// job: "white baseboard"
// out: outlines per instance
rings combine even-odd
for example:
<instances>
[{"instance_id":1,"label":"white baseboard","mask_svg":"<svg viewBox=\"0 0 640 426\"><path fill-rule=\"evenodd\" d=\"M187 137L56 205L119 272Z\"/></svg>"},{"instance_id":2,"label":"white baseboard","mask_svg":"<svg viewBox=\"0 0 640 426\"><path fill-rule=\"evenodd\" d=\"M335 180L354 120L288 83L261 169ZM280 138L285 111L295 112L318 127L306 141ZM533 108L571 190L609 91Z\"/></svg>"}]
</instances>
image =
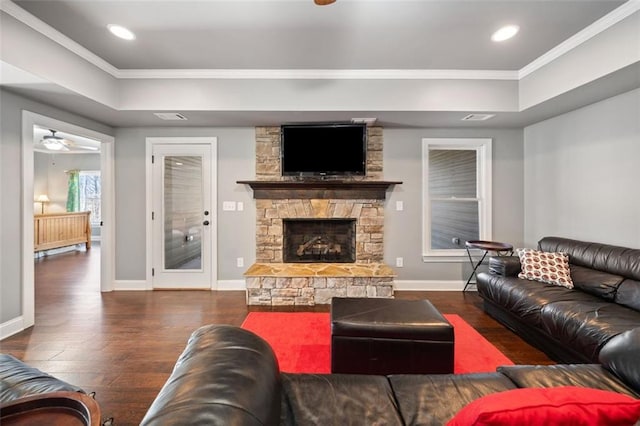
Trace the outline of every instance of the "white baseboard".
<instances>
[{"instance_id":1,"label":"white baseboard","mask_svg":"<svg viewBox=\"0 0 640 426\"><path fill-rule=\"evenodd\" d=\"M244 279L238 280L217 280L217 291L227 291L246 290L246 283Z\"/></svg>"},{"instance_id":2,"label":"white baseboard","mask_svg":"<svg viewBox=\"0 0 640 426\"><path fill-rule=\"evenodd\" d=\"M36 259L53 255L79 250L85 250L83 243L74 245L57 248L40 251L34 253L34 257Z\"/></svg>"},{"instance_id":3,"label":"white baseboard","mask_svg":"<svg viewBox=\"0 0 640 426\"><path fill-rule=\"evenodd\" d=\"M147 284L147 280L115 280L113 290L116 291L140 291L153 290Z\"/></svg>"},{"instance_id":4,"label":"white baseboard","mask_svg":"<svg viewBox=\"0 0 640 426\"><path fill-rule=\"evenodd\" d=\"M397 280L393 282L395 290L404 291L462 291L465 285L464 281L451 280L447 281L429 280ZM115 280L113 291L139 291L152 290L144 280ZM245 280L218 280L216 290L221 291L242 291L246 290L246 285ZM468 290L475 290L475 284L469 286Z\"/></svg>"},{"instance_id":5,"label":"white baseboard","mask_svg":"<svg viewBox=\"0 0 640 426\"><path fill-rule=\"evenodd\" d=\"M457 280L394 280L394 289L400 291L462 291L465 285L465 281ZM475 283L466 290L475 290Z\"/></svg>"},{"instance_id":6,"label":"white baseboard","mask_svg":"<svg viewBox=\"0 0 640 426\"><path fill-rule=\"evenodd\" d=\"M146 280L115 280L113 290L116 291L140 291L153 290L153 288L147 285ZM245 280L241 279L239 280L218 280L216 290L221 291L229 291L246 290Z\"/></svg>"},{"instance_id":7,"label":"white baseboard","mask_svg":"<svg viewBox=\"0 0 640 426\"><path fill-rule=\"evenodd\" d=\"M0 340L4 339L24 330L24 325L23 318L24 317L20 316L0 324Z\"/></svg>"}]
</instances>

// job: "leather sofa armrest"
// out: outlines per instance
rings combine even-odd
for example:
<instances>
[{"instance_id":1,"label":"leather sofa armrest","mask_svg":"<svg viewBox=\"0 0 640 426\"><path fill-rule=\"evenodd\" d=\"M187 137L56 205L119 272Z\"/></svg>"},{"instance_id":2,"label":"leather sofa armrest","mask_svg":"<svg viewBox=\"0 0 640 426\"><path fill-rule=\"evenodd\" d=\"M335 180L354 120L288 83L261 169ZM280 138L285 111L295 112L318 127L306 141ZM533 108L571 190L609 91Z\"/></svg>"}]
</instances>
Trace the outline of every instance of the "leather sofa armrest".
<instances>
[{"instance_id":1,"label":"leather sofa armrest","mask_svg":"<svg viewBox=\"0 0 640 426\"><path fill-rule=\"evenodd\" d=\"M599 360L604 367L620 378L640 395L640 326L622 333L612 338L604 345L599 353Z\"/></svg>"},{"instance_id":2,"label":"leather sofa armrest","mask_svg":"<svg viewBox=\"0 0 640 426\"><path fill-rule=\"evenodd\" d=\"M518 256L492 256L489 260L489 269L490 273L497 275L508 277L509 276L516 276L520 273L521 269L520 260Z\"/></svg>"},{"instance_id":3,"label":"leather sofa armrest","mask_svg":"<svg viewBox=\"0 0 640 426\"><path fill-rule=\"evenodd\" d=\"M176 363L173 371L142 420L141 425L147 426L200 424L223 425L278 425L280 418L282 384L278 365L274 352L267 342L253 333L240 328L227 325L209 325L197 329L191 336L186 347Z\"/></svg>"},{"instance_id":4,"label":"leather sofa armrest","mask_svg":"<svg viewBox=\"0 0 640 426\"><path fill-rule=\"evenodd\" d=\"M79 387L68 383L41 371L8 354L0 354L0 403L8 403L24 397L46 393L62 391L86 393Z\"/></svg>"}]
</instances>

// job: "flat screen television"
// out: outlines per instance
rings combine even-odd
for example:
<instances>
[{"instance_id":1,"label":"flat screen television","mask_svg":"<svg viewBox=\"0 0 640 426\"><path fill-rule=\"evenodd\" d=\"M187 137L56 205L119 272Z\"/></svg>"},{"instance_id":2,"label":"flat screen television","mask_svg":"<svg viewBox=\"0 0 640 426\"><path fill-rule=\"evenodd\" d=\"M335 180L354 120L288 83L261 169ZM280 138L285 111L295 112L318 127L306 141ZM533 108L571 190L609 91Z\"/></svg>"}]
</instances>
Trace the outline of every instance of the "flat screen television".
<instances>
[{"instance_id":1,"label":"flat screen television","mask_svg":"<svg viewBox=\"0 0 640 426\"><path fill-rule=\"evenodd\" d=\"M281 167L283 176L335 176L366 175L366 149L367 141L365 124L350 124L294 124L281 126Z\"/></svg>"}]
</instances>

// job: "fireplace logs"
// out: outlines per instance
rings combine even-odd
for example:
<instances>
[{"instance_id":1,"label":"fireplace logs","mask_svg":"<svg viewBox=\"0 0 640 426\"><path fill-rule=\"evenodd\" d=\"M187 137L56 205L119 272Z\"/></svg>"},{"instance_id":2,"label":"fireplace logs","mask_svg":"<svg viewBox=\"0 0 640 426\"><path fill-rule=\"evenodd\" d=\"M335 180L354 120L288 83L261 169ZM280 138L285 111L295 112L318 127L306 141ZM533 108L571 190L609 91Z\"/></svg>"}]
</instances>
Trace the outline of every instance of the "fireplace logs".
<instances>
[{"instance_id":1,"label":"fireplace logs","mask_svg":"<svg viewBox=\"0 0 640 426\"><path fill-rule=\"evenodd\" d=\"M355 220L349 219L322 219L318 220L302 219L288 219L283 221L284 227L284 262L355 262Z\"/></svg>"},{"instance_id":2,"label":"fireplace logs","mask_svg":"<svg viewBox=\"0 0 640 426\"><path fill-rule=\"evenodd\" d=\"M328 254L339 255L341 252L341 245L339 244L328 242L324 242L323 235L314 237L304 244L299 245L296 254L299 256L320 254L324 255Z\"/></svg>"}]
</instances>

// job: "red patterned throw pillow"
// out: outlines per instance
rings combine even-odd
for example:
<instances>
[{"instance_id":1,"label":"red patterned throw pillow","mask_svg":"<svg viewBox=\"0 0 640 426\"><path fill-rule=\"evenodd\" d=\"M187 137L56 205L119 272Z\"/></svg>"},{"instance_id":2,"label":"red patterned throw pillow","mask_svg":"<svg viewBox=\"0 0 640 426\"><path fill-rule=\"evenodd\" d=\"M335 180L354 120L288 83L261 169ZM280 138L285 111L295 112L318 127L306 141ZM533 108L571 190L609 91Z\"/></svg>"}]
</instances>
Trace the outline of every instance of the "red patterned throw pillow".
<instances>
[{"instance_id":1,"label":"red patterned throw pillow","mask_svg":"<svg viewBox=\"0 0 640 426\"><path fill-rule=\"evenodd\" d=\"M521 265L521 271L518 276L521 279L533 280L565 287L571 289L573 288L573 283L570 275L569 258L568 254L557 252L544 252L531 249L519 249L518 253Z\"/></svg>"}]
</instances>

